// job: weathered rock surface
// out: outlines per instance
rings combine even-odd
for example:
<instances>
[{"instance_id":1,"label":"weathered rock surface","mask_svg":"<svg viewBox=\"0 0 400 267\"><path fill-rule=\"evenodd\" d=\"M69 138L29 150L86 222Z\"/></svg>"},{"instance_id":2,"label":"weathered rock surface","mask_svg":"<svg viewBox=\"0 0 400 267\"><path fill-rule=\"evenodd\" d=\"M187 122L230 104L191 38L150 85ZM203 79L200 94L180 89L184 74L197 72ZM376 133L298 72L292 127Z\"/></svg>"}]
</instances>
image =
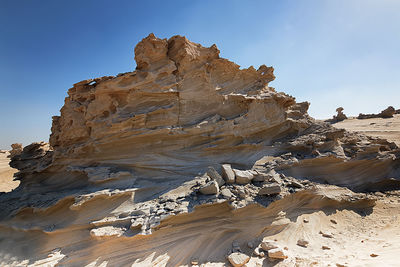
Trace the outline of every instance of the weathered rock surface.
<instances>
[{"instance_id":1,"label":"weathered rock surface","mask_svg":"<svg viewBox=\"0 0 400 267\"><path fill-rule=\"evenodd\" d=\"M296 103L295 98L267 86L274 78L272 67L240 69L238 65L220 57L216 45L206 48L179 35L168 39L160 39L151 34L135 47L136 70L113 77L104 77L77 82L69 91L60 116L54 116L50 143L34 143L24 148L22 153L13 157L10 164L20 170L16 177L22 184L12 192L0 195L0 265L15 265L26 260L39 261L50 255L65 255L58 258L58 265L91 265L130 266L141 263L146 267L156 263L162 266L176 266L188 264L193 257L200 262L212 261L221 262L226 261L226 253L235 239L242 244L279 232L304 212L310 214L320 209L369 209L376 203L364 194L350 191L375 191L383 186L397 187L400 174L399 150L396 145L385 140L361 135L334 128L330 124L314 121L307 113L309 102ZM267 250L271 259L285 259L287 252L279 247ZM346 189L319 183L342 186Z\"/></svg>"},{"instance_id":2,"label":"weathered rock surface","mask_svg":"<svg viewBox=\"0 0 400 267\"><path fill-rule=\"evenodd\" d=\"M218 172L212 167L209 167L207 171L207 175L213 180L217 182L218 186L220 187L225 184L225 182L224 180Z\"/></svg>"},{"instance_id":3,"label":"weathered rock surface","mask_svg":"<svg viewBox=\"0 0 400 267\"><path fill-rule=\"evenodd\" d=\"M261 195L272 195L279 194L281 192L281 188L278 184L274 183L270 183L272 184L267 184L262 187L259 191L258 194Z\"/></svg>"},{"instance_id":4,"label":"weathered rock surface","mask_svg":"<svg viewBox=\"0 0 400 267\"><path fill-rule=\"evenodd\" d=\"M276 248L268 250L268 257L272 259L276 259L281 260L288 258L288 257L285 252L282 248Z\"/></svg>"},{"instance_id":5,"label":"weathered rock surface","mask_svg":"<svg viewBox=\"0 0 400 267\"><path fill-rule=\"evenodd\" d=\"M309 243L310 242L304 239L300 239L297 241L297 245L302 247L307 248Z\"/></svg>"},{"instance_id":6,"label":"weathered rock surface","mask_svg":"<svg viewBox=\"0 0 400 267\"><path fill-rule=\"evenodd\" d=\"M13 143L15 144L11 144L11 146L12 150L11 150L9 155L7 156L10 158L14 157L15 156L20 155L22 153L23 147L21 143Z\"/></svg>"},{"instance_id":7,"label":"weathered rock surface","mask_svg":"<svg viewBox=\"0 0 400 267\"><path fill-rule=\"evenodd\" d=\"M207 184L201 187L200 187L199 191L203 194L208 195L217 194L219 193L219 189L218 184L215 180L208 182Z\"/></svg>"},{"instance_id":8,"label":"weathered rock surface","mask_svg":"<svg viewBox=\"0 0 400 267\"><path fill-rule=\"evenodd\" d=\"M260 243L261 247L264 251L268 251L272 249L278 248L279 247L277 243L275 241L269 240L264 240L264 241Z\"/></svg>"},{"instance_id":9,"label":"weathered rock surface","mask_svg":"<svg viewBox=\"0 0 400 267\"><path fill-rule=\"evenodd\" d=\"M396 111L394 107L390 106L389 107L377 114L362 114L361 112L357 118L358 119L362 119L379 118L392 118L395 113L396 115Z\"/></svg>"},{"instance_id":10,"label":"weathered rock surface","mask_svg":"<svg viewBox=\"0 0 400 267\"><path fill-rule=\"evenodd\" d=\"M346 119L347 119L347 117L343 112L344 108L343 107L339 107L336 109L337 115L334 115L332 119L327 120L327 122L334 123L342 121Z\"/></svg>"},{"instance_id":11,"label":"weathered rock surface","mask_svg":"<svg viewBox=\"0 0 400 267\"><path fill-rule=\"evenodd\" d=\"M230 254L228 257L229 262L235 267L240 267L244 265L249 261L250 257L245 254L237 252Z\"/></svg>"},{"instance_id":12,"label":"weathered rock surface","mask_svg":"<svg viewBox=\"0 0 400 267\"><path fill-rule=\"evenodd\" d=\"M232 169L230 164L222 164L223 179L224 178L226 182L226 183L230 184L235 183L235 174Z\"/></svg>"},{"instance_id":13,"label":"weathered rock surface","mask_svg":"<svg viewBox=\"0 0 400 267\"><path fill-rule=\"evenodd\" d=\"M236 183L241 184L246 184L250 183L253 179L255 174L248 170L241 170L233 169L233 170L235 174L236 179Z\"/></svg>"}]
</instances>

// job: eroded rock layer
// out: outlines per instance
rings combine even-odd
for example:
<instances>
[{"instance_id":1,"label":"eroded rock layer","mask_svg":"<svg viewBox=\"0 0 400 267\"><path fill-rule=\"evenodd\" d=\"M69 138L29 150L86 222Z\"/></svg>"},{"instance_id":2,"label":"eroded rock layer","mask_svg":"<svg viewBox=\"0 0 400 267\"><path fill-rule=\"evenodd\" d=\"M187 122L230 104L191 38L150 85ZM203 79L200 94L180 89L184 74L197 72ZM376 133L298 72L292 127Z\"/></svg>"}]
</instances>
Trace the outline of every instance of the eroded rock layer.
<instances>
[{"instance_id":1,"label":"eroded rock layer","mask_svg":"<svg viewBox=\"0 0 400 267\"><path fill-rule=\"evenodd\" d=\"M202 262L226 262L225 253L235 253L228 260L233 264L243 259L252 262L248 251L242 251L231 245L237 239L244 241L250 239L258 245L264 237L277 234L302 214L339 208L366 212L374 206L375 198L364 192L371 191L400 189L400 152L395 144L382 139L369 137L334 128L327 123L317 122L307 115L308 102L297 103L293 97L276 91L267 84L274 79L273 68L263 65L258 68L241 69L234 63L219 57L219 51L215 45L205 48L178 35L168 39L160 39L151 34L135 47L136 70L113 77L105 77L82 81L69 90L60 116L54 116L50 144L42 142L29 145L11 159L10 165L20 170L16 177L22 182L14 192L0 195L0 262L6 264L39 264L48 256L49 262L80 266L87 264L132 265L150 266L156 264L171 266ZM281 247L264 254L284 260L293 260ZM204 235L201 228L205 223L209 233ZM27 250L21 239L32 246ZM320 185L327 183L341 187Z\"/></svg>"}]
</instances>

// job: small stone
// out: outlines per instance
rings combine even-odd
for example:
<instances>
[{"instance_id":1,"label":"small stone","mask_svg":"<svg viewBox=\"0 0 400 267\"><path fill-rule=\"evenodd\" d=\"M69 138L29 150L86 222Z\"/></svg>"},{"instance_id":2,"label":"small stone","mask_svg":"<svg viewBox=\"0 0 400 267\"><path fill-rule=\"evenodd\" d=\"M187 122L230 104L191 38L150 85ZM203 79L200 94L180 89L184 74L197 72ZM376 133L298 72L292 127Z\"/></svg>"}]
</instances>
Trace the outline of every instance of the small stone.
<instances>
[{"instance_id":1,"label":"small stone","mask_svg":"<svg viewBox=\"0 0 400 267\"><path fill-rule=\"evenodd\" d=\"M192 259L191 261L191 265L199 265L199 263L198 259Z\"/></svg>"},{"instance_id":2,"label":"small stone","mask_svg":"<svg viewBox=\"0 0 400 267\"><path fill-rule=\"evenodd\" d=\"M305 248L308 246L309 242L308 241L303 239L299 239L297 242L297 245Z\"/></svg>"},{"instance_id":3,"label":"small stone","mask_svg":"<svg viewBox=\"0 0 400 267\"><path fill-rule=\"evenodd\" d=\"M254 177L252 181L257 182L262 182L266 181L271 177L267 174L262 172L257 171L253 171L255 172Z\"/></svg>"},{"instance_id":4,"label":"small stone","mask_svg":"<svg viewBox=\"0 0 400 267\"><path fill-rule=\"evenodd\" d=\"M276 171L272 169L268 174L269 174L270 178L271 181L274 182L279 183L277 184L282 184L282 180L279 174L275 172Z\"/></svg>"},{"instance_id":5,"label":"small stone","mask_svg":"<svg viewBox=\"0 0 400 267\"><path fill-rule=\"evenodd\" d=\"M215 180L218 184L219 187L225 184L225 181L221 176L213 167L209 167L207 171L207 175L213 180Z\"/></svg>"},{"instance_id":6,"label":"small stone","mask_svg":"<svg viewBox=\"0 0 400 267\"><path fill-rule=\"evenodd\" d=\"M272 195L279 194L281 192L281 188L278 184L274 183L270 184L268 184L263 186L259 191L258 194L261 195Z\"/></svg>"},{"instance_id":7,"label":"small stone","mask_svg":"<svg viewBox=\"0 0 400 267\"><path fill-rule=\"evenodd\" d=\"M168 210L174 210L176 208L176 204L173 202L167 202L165 205L165 209Z\"/></svg>"},{"instance_id":8,"label":"small stone","mask_svg":"<svg viewBox=\"0 0 400 267\"><path fill-rule=\"evenodd\" d=\"M119 237L123 235L126 229L112 226L103 226L105 227L96 228L91 230L90 233L91 236L97 238L115 237Z\"/></svg>"},{"instance_id":9,"label":"small stone","mask_svg":"<svg viewBox=\"0 0 400 267\"><path fill-rule=\"evenodd\" d=\"M331 248L325 245L323 245L322 248L324 250L330 250Z\"/></svg>"},{"instance_id":10,"label":"small stone","mask_svg":"<svg viewBox=\"0 0 400 267\"><path fill-rule=\"evenodd\" d=\"M252 242L248 242L247 245L249 248L253 248L254 246Z\"/></svg>"},{"instance_id":11,"label":"small stone","mask_svg":"<svg viewBox=\"0 0 400 267\"><path fill-rule=\"evenodd\" d=\"M325 232L320 231L319 234L321 234L323 237L328 238L333 238L333 234Z\"/></svg>"},{"instance_id":12,"label":"small stone","mask_svg":"<svg viewBox=\"0 0 400 267\"><path fill-rule=\"evenodd\" d=\"M377 257L378 255L373 253L369 255L371 256L369 257Z\"/></svg>"},{"instance_id":13,"label":"small stone","mask_svg":"<svg viewBox=\"0 0 400 267\"><path fill-rule=\"evenodd\" d=\"M221 193L224 197L229 199L229 198L233 197L233 195L231 191L229 189L225 188L221 190Z\"/></svg>"},{"instance_id":14,"label":"small stone","mask_svg":"<svg viewBox=\"0 0 400 267\"><path fill-rule=\"evenodd\" d=\"M162 209L158 209L156 213L156 215L160 215L166 213L166 210Z\"/></svg>"},{"instance_id":15,"label":"small stone","mask_svg":"<svg viewBox=\"0 0 400 267\"><path fill-rule=\"evenodd\" d=\"M272 259L278 259L282 260L288 258L288 256L287 256L282 248L276 248L268 250L268 257Z\"/></svg>"},{"instance_id":16,"label":"small stone","mask_svg":"<svg viewBox=\"0 0 400 267\"><path fill-rule=\"evenodd\" d=\"M235 267L240 267L246 264L250 259L250 257L242 253L236 252L233 253L228 256L228 258L229 262Z\"/></svg>"},{"instance_id":17,"label":"small stone","mask_svg":"<svg viewBox=\"0 0 400 267\"><path fill-rule=\"evenodd\" d=\"M272 249L278 248L278 246L275 241L269 240L264 240L260 245L263 250L266 251L270 251L268 250Z\"/></svg>"},{"instance_id":18,"label":"small stone","mask_svg":"<svg viewBox=\"0 0 400 267\"><path fill-rule=\"evenodd\" d=\"M337 221L333 219L331 219L330 222L334 224L337 224Z\"/></svg>"},{"instance_id":19,"label":"small stone","mask_svg":"<svg viewBox=\"0 0 400 267\"><path fill-rule=\"evenodd\" d=\"M261 257L265 256L264 255L264 253L261 247L259 246L255 248L254 251L254 255ZM264 256L261 256L261 252L262 254Z\"/></svg>"},{"instance_id":20,"label":"small stone","mask_svg":"<svg viewBox=\"0 0 400 267\"><path fill-rule=\"evenodd\" d=\"M249 171L245 171L234 169L232 170L234 171L236 178L236 183L239 184L247 184L251 182L254 177L254 175Z\"/></svg>"},{"instance_id":21,"label":"small stone","mask_svg":"<svg viewBox=\"0 0 400 267\"><path fill-rule=\"evenodd\" d=\"M297 188L302 188L303 186L303 185L296 181L292 181L289 185L289 186Z\"/></svg>"},{"instance_id":22,"label":"small stone","mask_svg":"<svg viewBox=\"0 0 400 267\"><path fill-rule=\"evenodd\" d=\"M232 246L232 252L242 252L242 251L238 242L237 241L233 241Z\"/></svg>"},{"instance_id":23,"label":"small stone","mask_svg":"<svg viewBox=\"0 0 400 267\"><path fill-rule=\"evenodd\" d=\"M305 223L309 223L309 220L307 219L303 219L304 224Z\"/></svg>"},{"instance_id":24,"label":"small stone","mask_svg":"<svg viewBox=\"0 0 400 267\"><path fill-rule=\"evenodd\" d=\"M199 189L200 193L201 193L205 195L215 195L219 193L219 189L218 184L216 181L212 180L205 185L199 188L201 189Z\"/></svg>"},{"instance_id":25,"label":"small stone","mask_svg":"<svg viewBox=\"0 0 400 267\"><path fill-rule=\"evenodd\" d=\"M222 175L225 180L227 184L231 184L235 183L235 174L232 169L230 164L223 164L222 167Z\"/></svg>"}]
</instances>

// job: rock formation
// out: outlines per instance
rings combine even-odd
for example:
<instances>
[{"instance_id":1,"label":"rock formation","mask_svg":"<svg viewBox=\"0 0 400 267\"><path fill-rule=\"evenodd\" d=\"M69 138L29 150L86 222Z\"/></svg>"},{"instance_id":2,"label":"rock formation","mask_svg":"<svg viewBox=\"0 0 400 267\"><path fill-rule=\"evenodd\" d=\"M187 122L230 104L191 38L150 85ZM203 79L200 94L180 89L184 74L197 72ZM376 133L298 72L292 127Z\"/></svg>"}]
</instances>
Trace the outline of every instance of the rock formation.
<instances>
[{"instance_id":1,"label":"rock formation","mask_svg":"<svg viewBox=\"0 0 400 267\"><path fill-rule=\"evenodd\" d=\"M24 148L21 154L12 157L10 165L20 170L16 177L22 182L14 192L0 195L0 258L4 264L38 261L48 257L62 265L109 264L113 266L159 263L170 266L189 264L194 256L199 261L223 262L227 260L225 252L230 249L229 261L240 266L251 259L229 246L236 238L242 240L250 237L258 241L268 234L282 230L290 221L284 214L301 210L309 212L325 208L369 209L375 202L363 192L399 188L400 173L399 150L395 144L382 139L364 136L334 128L327 123L317 122L307 114L309 102L297 103L293 97L277 91L267 84L274 79L273 68L262 65L257 70L252 67L242 69L234 63L219 57L219 51L215 45L205 48L178 35L168 39L160 39L151 34L135 47L136 70L113 77L109 76L78 82L70 89L60 116L54 116L50 143L35 143ZM279 259L286 259L288 253L280 247L262 254ZM218 232L220 225L228 222L230 230ZM326 183L349 188L357 193L334 186L322 185ZM22 239L32 245L28 248L20 243Z\"/></svg>"},{"instance_id":2,"label":"rock formation","mask_svg":"<svg viewBox=\"0 0 400 267\"><path fill-rule=\"evenodd\" d=\"M396 111L393 106L389 106L389 107L382 111L378 114L362 114L361 112L357 118L360 119L380 118L392 118L395 113L396 115Z\"/></svg>"},{"instance_id":3,"label":"rock formation","mask_svg":"<svg viewBox=\"0 0 400 267\"><path fill-rule=\"evenodd\" d=\"M21 143L15 143L11 145L12 150L10 150L10 155L9 153L8 157L11 158L15 156L20 155L22 153L23 147Z\"/></svg>"},{"instance_id":4,"label":"rock formation","mask_svg":"<svg viewBox=\"0 0 400 267\"><path fill-rule=\"evenodd\" d=\"M342 121L346 119L347 119L347 117L343 112L344 108L343 107L339 107L336 109L337 115L334 115L332 119L328 120L327 121L327 122L334 123Z\"/></svg>"}]
</instances>

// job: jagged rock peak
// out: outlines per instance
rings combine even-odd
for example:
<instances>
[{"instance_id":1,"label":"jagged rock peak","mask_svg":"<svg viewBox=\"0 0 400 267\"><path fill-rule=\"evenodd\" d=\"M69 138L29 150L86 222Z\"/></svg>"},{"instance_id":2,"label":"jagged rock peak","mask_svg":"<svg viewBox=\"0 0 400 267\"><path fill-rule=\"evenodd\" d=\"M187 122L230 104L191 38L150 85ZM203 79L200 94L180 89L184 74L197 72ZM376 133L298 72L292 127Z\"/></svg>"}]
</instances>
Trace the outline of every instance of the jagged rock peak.
<instances>
[{"instance_id":1,"label":"jagged rock peak","mask_svg":"<svg viewBox=\"0 0 400 267\"><path fill-rule=\"evenodd\" d=\"M136 45L135 50L135 58L137 65L137 70L146 71L157 69L164 65L168 65L172 61L176 64L177 70L181 73L183 73L199 67L204 64L212 62L215 59L220 59L219 55L220 51L214 43L211 47L204 47L199 44L189 41L186 37L178 35L174 36L167 40L158 38L152 33L149 35ZM273 67L268 67L262 64L257 71L257 73L265 85L274 80ZM251 66L248 70L255 74L256 70ZM233 67L239 69L239 65L233 64Z\"/></svg>"}]
</instances>

